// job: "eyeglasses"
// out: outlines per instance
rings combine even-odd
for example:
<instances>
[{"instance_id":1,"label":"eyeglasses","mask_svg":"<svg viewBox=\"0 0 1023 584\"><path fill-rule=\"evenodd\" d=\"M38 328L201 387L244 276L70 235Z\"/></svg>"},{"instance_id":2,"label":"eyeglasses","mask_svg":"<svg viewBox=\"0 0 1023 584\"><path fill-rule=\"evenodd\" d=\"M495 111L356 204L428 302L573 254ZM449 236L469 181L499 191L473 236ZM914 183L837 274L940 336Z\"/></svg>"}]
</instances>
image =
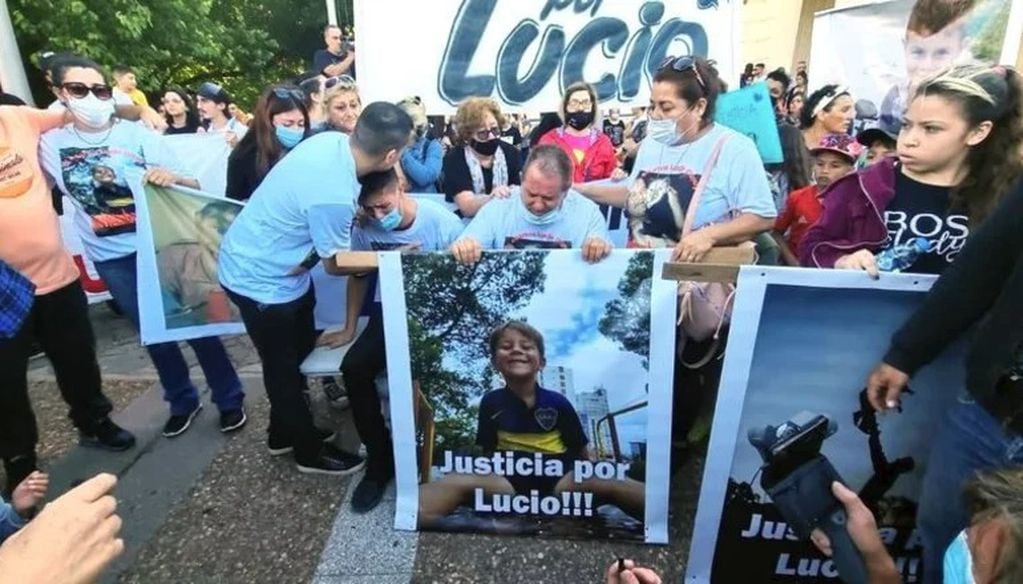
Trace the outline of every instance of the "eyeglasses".
<instances>
[{"instance_id":1,"label":"eyeglasses","mask_svg":"<svg viewBox=\"0 0 1023 584\"><path fill-rule=\"evenodd\" d=\"M355 87L356 84L355 79L348 75L339 75L341 76L330 77L324 81L324 89L331 89L336 86Z\"/></svg>"},{"instance_id":2,"label":"eyeglasses","mask_svg":"<svg viewBox=\"0 0 1023 584\"><path fill-rule=\"evenodd\" d=\"M104 101L111 99L113 95L111 86L104 84L96 84L89 86L83 83L75 82L69 82L61 85L61 88L65 89L71 96L77 99L85 98L91 92L97 98Z\"/></svg>"},{"instance_id":3,"label":"eyeglasses","mask_svg":"<svg viewBox=\"0 0 1023 584\"><path fill-rule=\"evenodd\" d=\"M305 99L305 94L300 90L296 88L279 86L273 88L272 92L278 99L285 100L290 99L297 103L304 103Z\"/></svg>"},{"instance_id":4,"label":"eyeglasses","mask_svg":"<svg viewBox=\"0 0 1023 584\"><path fill-rule=\"evenodd\" d=\"M588 99L582 101L580 100L569 100L567 105L572 108L577 108L585 110L591 109L593 105L592 101Z\"/></svg>"},{"instance_id":5,"label":"eyeglasses","mask_svg":"<svg viewBox=\"0 0 1023 584\"><path fill-rule=\"evenodd\" d=\"M478 141L482 142L490 140L491 138L495 138L500 137L500 129L496 127L492 128L482 129L476 132L475 136Z\"/></svg>"},{"instance_id":6,"label":"eyeglasses","mask_svg":"<svg viewBox=\"0 0 1023 584\"><path fill-rule=\"evenodd\" d=\"M692 71L701 89L706 93L706 86L702 77L697 67L695 57L689 55L678 57L669 56L664 59L658 68L658 72L669 68L677 72L683 72Z\"/></svg>"}]
</instances>

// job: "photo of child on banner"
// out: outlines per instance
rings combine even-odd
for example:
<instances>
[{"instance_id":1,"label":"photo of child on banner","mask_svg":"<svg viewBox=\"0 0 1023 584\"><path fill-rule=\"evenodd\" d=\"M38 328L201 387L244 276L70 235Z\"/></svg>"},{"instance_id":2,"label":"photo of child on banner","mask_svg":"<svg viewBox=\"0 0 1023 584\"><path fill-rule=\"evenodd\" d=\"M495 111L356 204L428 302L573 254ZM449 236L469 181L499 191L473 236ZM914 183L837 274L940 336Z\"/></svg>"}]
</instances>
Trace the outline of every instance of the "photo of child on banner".
<instances>
[{"instance_id":1,"label":"photo of child on banner","mask_svg":"<svg viewBox=\"0 0 1023 584\"><path fill-rule=\"evenodd\" d=\"M381 255L381 271L394 439L398 466L398 528L666 542L671 340L653 343L652 319L674 324L673 286L655 275L655 252L619 251L596 265L586 264L576 251L528 251L486 252L476 266L458 265L447 254Z\"/></svg>"},{"instance_id":2,"label":"photo of child on banner","mask_svg":"<svg viewBox=\"0 0 1023 584\"><path fill-rule=\"evenodd\" d=\"M963 379L961 347L956 347L915 377L899 413L879 417L865 398L864 382L894 331L922 300L934 278L892 274L878 281L838 271L787 270L779 268L743 268L732 323L734 330L750 331L749 337L729 343L689 560L687 582L833 582L842 569L839 557L827 558L810 543L811 531L824 527L831 515L843 507L831 494L831 482L837 480L852 489L875 516L882 539L906 582L923 581L916 511L934 427L956 396ZM858 553L850 544L851 560L858 561ZM742 556L741 565L728 559Z\"/></svg>"},{"instance_id":3,"label":"photo of child on banner","mask_svg":"<svg viewBox=\"0 0 1023 584\"><path fill-rule=\"evenodd\" d=\"M180 187L163 187L134 185L138 213L139 252L137 257L139 280L139 304L143 344L199 338L207 336L244 333L244 327L237 309L229 300L221 286L217 274L217 260L222 237L243 207L242 203Z\"/></svg>"}]
</instances>

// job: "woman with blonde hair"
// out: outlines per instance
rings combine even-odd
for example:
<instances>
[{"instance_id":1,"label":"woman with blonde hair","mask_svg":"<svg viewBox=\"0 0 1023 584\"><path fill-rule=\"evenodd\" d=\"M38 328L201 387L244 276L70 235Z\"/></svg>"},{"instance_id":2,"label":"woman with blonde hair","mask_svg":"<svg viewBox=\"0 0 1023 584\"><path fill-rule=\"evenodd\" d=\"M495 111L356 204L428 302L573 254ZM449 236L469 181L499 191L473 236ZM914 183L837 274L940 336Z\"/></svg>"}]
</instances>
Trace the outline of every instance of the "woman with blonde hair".
<instances>
[{"instance_id":1,"label":"woman with blonde hair","mask_svg":"<svg viewBox=\"0 0 1023 584\"><path fill-rule=\"evenodd\" d=\"M539 144L555 144L568 154L574 165L573 182L582 183L609 178L617 166L617 160L614 147L607 135L603 133L599 112L599 100L593 86L580 82L567 87L563 97L559 113L564 125L549 131L540 138Z\"/></svg>"},{"instance_id":2,"label":"woman with blonde hair","mask_svg":"<svg viewBox=\"0 0 1023 584\"><path fill-rule=\"evenodd\" d=\"M521 160L519 152L515 147L500 140L504 117L496 101L488 98L469 98L460 105L454 120L456 131L456 143L445 156L443 166L445 195L447 200L455 203L464 217L473 217L492 197L504 198L509 195L511 186L520 184Z\"/></svg>"},{"instance_id":3,"label":"woman with blonde hair","mask_svg":"<svg viewBox=\"0 0 1023 584\"><path fill-rule=\"evenodd\" d=\"M336 130L346 134L351 134L354 128L362 109L362 102L354 79L346 75L328 78L324 83L324 90L322 104L327 122L327 129Z\"/></svg>"},{"instance_id":4,"label":"woman with blonde hair","mask_svg":"<svg viewBox=\"0 0 1023 584\"><path fill-rule=\"evenodd\" d=\"M430 136L430 126L422 100L417 95L403 100L397 105L412 117L414 128L414 137L408 147L403 151L400 163L401 172L408 184L409 191L415 193L437 193L437 184L441 175L443 156L443 149L439 141Z\"/></svg>"}]
</instances>

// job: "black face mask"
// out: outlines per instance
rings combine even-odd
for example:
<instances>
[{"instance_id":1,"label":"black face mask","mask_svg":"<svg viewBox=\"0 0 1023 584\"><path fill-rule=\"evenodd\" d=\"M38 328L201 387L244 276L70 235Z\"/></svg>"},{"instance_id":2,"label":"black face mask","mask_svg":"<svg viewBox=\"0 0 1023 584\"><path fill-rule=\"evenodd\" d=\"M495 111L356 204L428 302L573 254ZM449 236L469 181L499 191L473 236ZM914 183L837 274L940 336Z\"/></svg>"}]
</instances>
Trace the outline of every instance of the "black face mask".
<instances>
[{"instance_id":1,"label":"black face mask","mask_svg":"<svg viewBox=\"0 0 1023 584\"><path fill-rule=\"evenodd\" d=\"M475 151L484 156L493 156L499 147L499 140L495 138L485 142L481 142L474 139L471 142L471 146Z\"/></svg>"},{"instance_id":2,"label":"black face mask","mask_svg":"<svg viewBox=\"0 0 1023 584\"><path fill-rule=\"evenodd\" d=\"M591 125L593 121L593 116L592 112L571 112L573 113L568 113L566 122L568 126L576 130L581 130Z\"/></svg>"}]
</instances>

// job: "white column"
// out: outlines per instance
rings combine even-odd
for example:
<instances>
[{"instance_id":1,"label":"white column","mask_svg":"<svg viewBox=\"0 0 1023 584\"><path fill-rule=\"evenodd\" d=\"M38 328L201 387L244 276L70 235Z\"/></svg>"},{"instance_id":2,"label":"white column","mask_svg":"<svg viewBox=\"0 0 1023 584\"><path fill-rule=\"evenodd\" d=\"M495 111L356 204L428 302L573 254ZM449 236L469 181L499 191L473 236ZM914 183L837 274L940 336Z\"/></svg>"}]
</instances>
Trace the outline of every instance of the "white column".
<instances>
[{"instance_id":1,"label":"white column","mask_svg":"<svg viewBox=\"0 0 1023 584\"><path fill-rule=\"evenodd\" d=\"M25 73L9 13L6 0L0 0L0 82L5 92L13 94L19 97L29 104L34 104Z\"/></svg>"},{"instance_id":2,"label":"white column","mask_svg":"<svg viewBox=\"0 0 1023 584\"><path fill-rule=\"evenodd\" d=\"M327 20L328 24L336 26L338 24L337 17L336 0L326 0Z\"/></svg>"}]
</instances>

